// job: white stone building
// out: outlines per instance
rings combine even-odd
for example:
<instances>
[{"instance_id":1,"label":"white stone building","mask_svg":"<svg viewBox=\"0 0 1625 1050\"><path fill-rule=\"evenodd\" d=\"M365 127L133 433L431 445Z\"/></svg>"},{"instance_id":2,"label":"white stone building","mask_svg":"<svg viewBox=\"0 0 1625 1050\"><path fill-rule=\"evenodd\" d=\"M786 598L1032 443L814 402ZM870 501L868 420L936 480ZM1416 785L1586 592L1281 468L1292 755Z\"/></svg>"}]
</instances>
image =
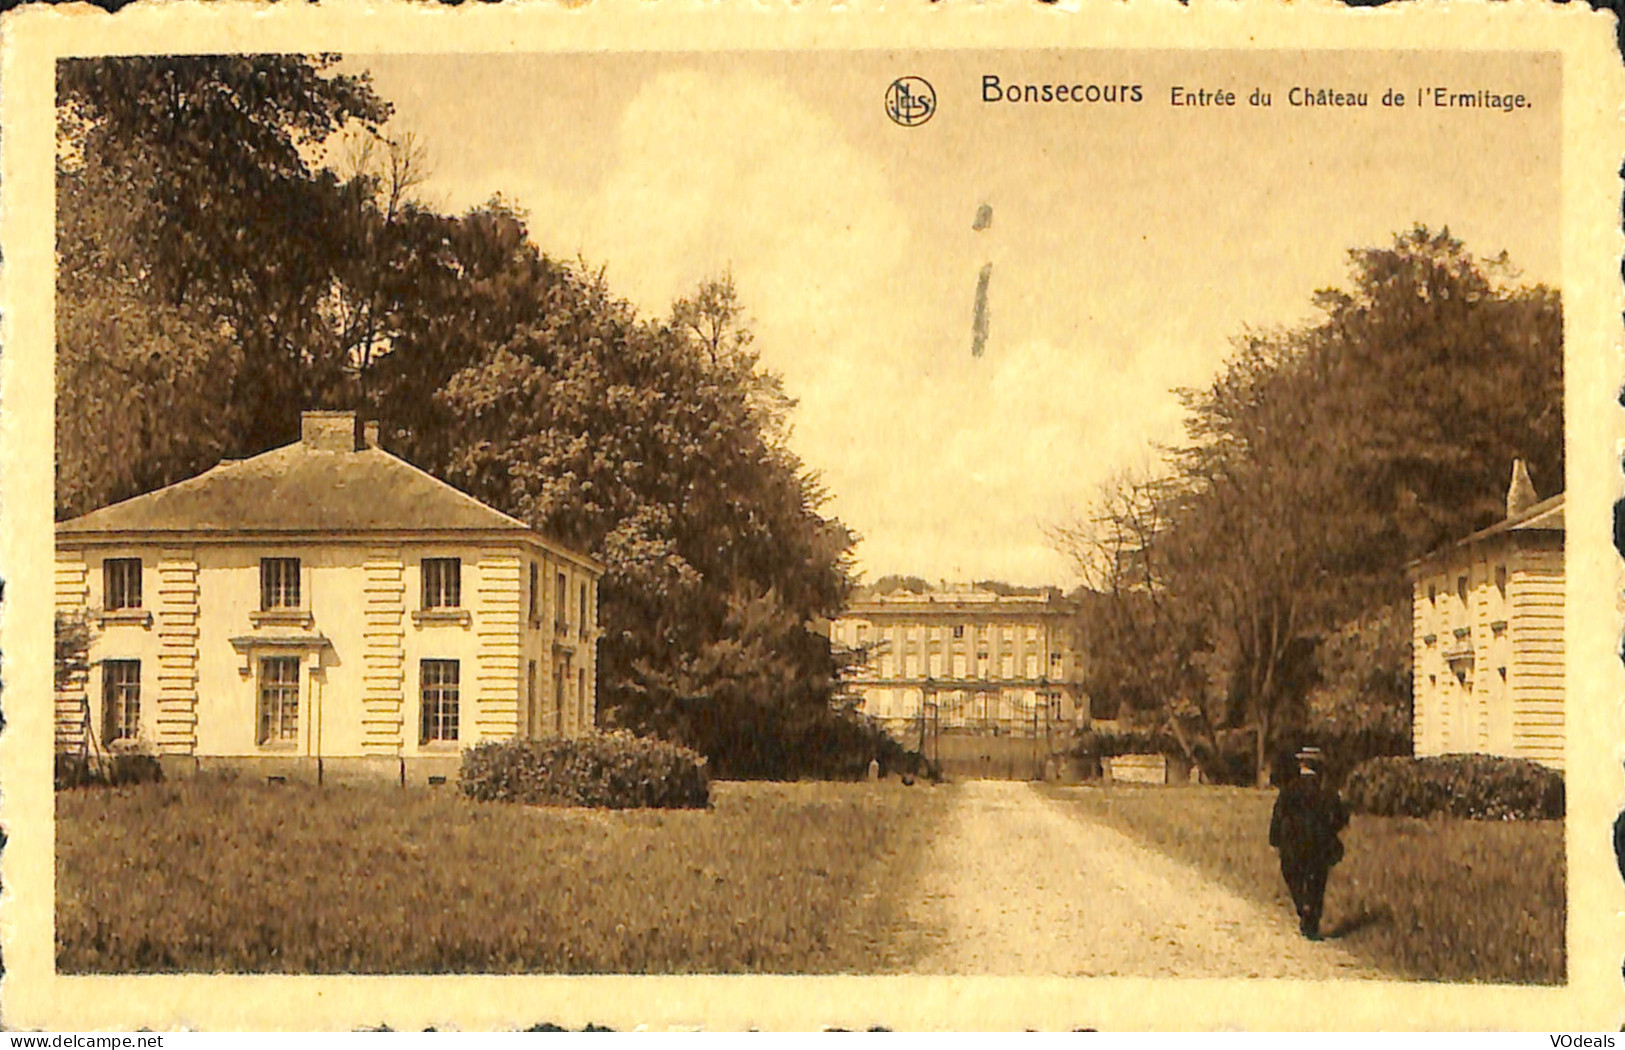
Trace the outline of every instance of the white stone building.
<instances>
[{"instance_id":1,"label":"white stone building","mask_svg":"<svg viewBox=\"0 0 1625 1050\"><path fill-rule=\"evenodd\" d=\"M366 775L420 782L454 776L463 748L481 741L581 733L596 721L597 586L604 567L379 448L375 424L360 428L353 413L306 412L300 441L57 524L56 606L59 613L89 618L91 666L56 695L58 749L154 752L171 772L225 764L273 777L316 779Z\"/></svg>"},{"instance_id":2,"label":"white stone building","mask_svg":"<svg viewBox=\"0 0 1625 1050\"><path fill-rule=\"evenodd\" d=\"M1538 501L1522 462L1517 462L1504 520L1424 557L1413 568L1414 685L1413 736L1415 754L1478 753L1523 757L1560 769L1564 760L1564 495Z\"/></svg>"}]
</instances>

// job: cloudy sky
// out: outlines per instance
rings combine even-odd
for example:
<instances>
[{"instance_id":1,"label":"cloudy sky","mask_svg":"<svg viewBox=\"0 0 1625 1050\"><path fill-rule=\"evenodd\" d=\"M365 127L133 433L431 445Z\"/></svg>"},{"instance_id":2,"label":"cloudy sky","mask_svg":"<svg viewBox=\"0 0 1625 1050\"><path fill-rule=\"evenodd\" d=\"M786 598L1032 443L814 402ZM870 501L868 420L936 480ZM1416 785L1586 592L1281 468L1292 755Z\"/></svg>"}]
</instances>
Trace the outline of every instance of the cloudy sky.
<instances>
[{"instance_id":1,"label":"cloudy sky","mask_svg":"<svg viewBox=\"0 0 1625 1050\"><path fill-rule=\"evenodd\" d=\"M427 151L431 176L421 195L442 208L463 209L499 193L523 209L543 250L605 266L613 288L653 315L709 275L732 270L764 357L798 400L792 443L835 493L830 508L864 537L857 554L865 572L1070 584L1070 566L1046 544L1044 527L1086 511L1092 491L1114 471L1146 463L1153 443L1178 439L1180 412L1171 388L1205 383L1242 327L1295 323L1309 316L1313 290L1344 281L1348 247L1382 244L1415 221L1447 226L1482 255L1508 251L1527 279L1558 283L1558 63L1538 55L1181 54L856 52L843 54L350 56L396 107L392 133L413 132ZM1014 105L982 101L983 77L1007 83L1141 84L1140 105ZM1535 105L1517 113L1417 109L1421 86L1525 92ZM935 85L939 111L926 125L904 129L884 115L885 86L908 73ZM1270 91L1272 107L1176 108L1168 103L1172 87ZM1368 109L1309 109L1287 105L1292 86L1369 92ZM970 354L976 275L992 262L986 353ZM1378 104L1390 85L1414 101L1401 111ZM982 203L994 211L990 229L971 228Z\"/></svg>"}]
</instances>

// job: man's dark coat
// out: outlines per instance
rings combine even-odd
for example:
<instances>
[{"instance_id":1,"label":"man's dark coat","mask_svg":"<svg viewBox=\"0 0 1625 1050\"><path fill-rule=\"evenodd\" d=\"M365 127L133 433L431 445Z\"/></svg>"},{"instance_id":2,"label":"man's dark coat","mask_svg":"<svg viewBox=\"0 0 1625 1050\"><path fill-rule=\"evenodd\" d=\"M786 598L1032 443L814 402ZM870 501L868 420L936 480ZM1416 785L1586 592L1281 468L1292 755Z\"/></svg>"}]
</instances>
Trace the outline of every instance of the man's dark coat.
<instances>
[{"instance_id":1,"label":"man's dark coat","mask_svg":"<svg viewBox=\"0 0 1625 1050\"><path fill-rule=\"evenodd\" d=\"M1273 811L1269 834L1269 844L1279 850L1283 864L1298 866L1332 865L1342 858L1343 848L1338 835L1348 822L1347 811L1335 792L1323 790L1318 776L1296 776L1281 790Z\"/></svg>"},{"instance_id":2,"label":"man's dark coat","mask_svg":"<svg viewBox=\"0 0 1625 1050\"><path fill-rule=\"evenodd\" d=\"M1282 788L1273 811L1269 835L1270 844L1279 851L1282 872L1300 919L1300 927L1307 936L1318 939L1326 880L1330 868L1343 857L1343 847L1337 834L1348 824L1348 814L1336 792L1324 789L1317 775L1296 776Z\"/></svg>"}]
</instances>

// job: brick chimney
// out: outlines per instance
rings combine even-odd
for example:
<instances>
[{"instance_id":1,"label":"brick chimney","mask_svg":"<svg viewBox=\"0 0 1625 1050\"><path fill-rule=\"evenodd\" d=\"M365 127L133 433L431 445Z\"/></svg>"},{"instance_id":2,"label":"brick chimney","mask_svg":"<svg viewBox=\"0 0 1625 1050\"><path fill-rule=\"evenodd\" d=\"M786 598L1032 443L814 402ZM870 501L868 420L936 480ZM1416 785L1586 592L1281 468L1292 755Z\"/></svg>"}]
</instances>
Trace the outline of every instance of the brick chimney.
<instances>
[{"instance_id":1,"label":"brick chimney","mask_svg":"<svg viewBox=\"0 0 1625 1050\"><path fill-rule=\"evenodd\" d=\"M360 435L356 413L352 411L306 411L301 413L301 443L307 450L327 452L355 452L360 446L358 439Z\"/></svg>"},{"instance_id":2,"label":"brick chimney","mask_svg":"<svg viewBox=\"0 0 1625 1050\"><path fill-rule=\"evenodd\" d=\"M1537 503L1539 499L1523 460L1519 458L1513 461L1511 480L1506 499L1507 518L1511 519L1522 514Z\"/></svg>"}]
</instances>

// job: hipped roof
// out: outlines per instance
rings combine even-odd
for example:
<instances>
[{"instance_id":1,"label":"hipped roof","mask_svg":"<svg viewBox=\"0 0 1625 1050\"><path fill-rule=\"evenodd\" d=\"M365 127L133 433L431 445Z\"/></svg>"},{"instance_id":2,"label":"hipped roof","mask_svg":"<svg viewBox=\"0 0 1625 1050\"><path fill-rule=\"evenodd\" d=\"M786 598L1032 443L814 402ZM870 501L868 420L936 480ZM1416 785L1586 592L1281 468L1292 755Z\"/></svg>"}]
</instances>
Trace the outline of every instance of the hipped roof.
<instances>
[{"instance_id":1,"label":"hipped roof","mask_svg":"<svg viewBox=\"0 0 1625 1050\"><path fill-rule=\"evenodd\" d=\"M1522 535L1565 533L1565 519L1564 515L1565 493L1560 493L1533 505L1522 512L1429 553L1412 564L1419 567L1437 560L1447 554L1504 535L1514 539Z\"/></svg>"},{"instance_id":2,"label":"hipped roof","mask_svg":"<svg viewBox=\"0 0 1625 1050\"><path fill-rule=\"evenodd\" d=\"M374 446L348 452L319 450L298 441L241 461L225 461L198 476L96 510L56 524L59 539L101 538L119 534L184 533L223 536L238 533L303 533L429 532L510 533L544 539L524 522L500 512L400 458ZM576 560L597 564L583 554L574 554Z\"/></svg>"}]
</instances>

